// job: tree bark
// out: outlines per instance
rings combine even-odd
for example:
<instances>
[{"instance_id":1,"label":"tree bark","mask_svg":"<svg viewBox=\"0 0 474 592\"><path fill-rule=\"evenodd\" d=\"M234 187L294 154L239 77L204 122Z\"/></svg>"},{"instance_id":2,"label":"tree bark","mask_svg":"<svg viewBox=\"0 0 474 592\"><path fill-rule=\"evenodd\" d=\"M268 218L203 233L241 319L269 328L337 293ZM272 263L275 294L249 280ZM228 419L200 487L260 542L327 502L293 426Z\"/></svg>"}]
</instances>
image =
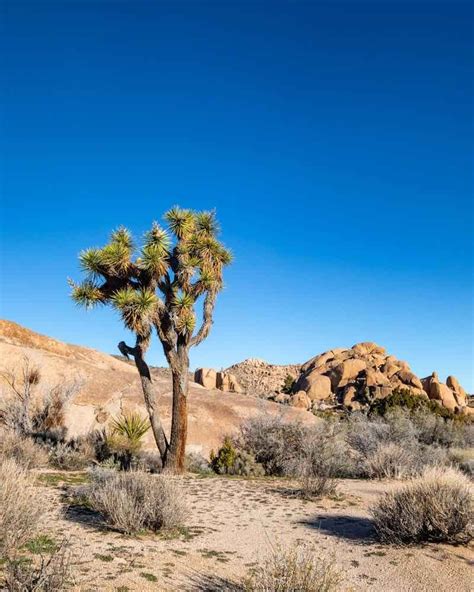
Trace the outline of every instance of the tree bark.
<instances>
[{"instance_id":1,"label":"tree bark","mask_svg":"<svg viewBox=\"0 0 474 592\"><path fill-rule=\"evenodd\" d=\"M185 451L187 436L187 427L188 423L187 410L188 385L189 381L189 359L187 347L183 345L178 345L177 358L171 367L172 374L173 396L172 423L169 451L166 465L166 469L172 472L181 473L185 470Z\"/></svg>"},{"instance_id":2,"label":"tree bark","mask_svg":"<svg viewBox=\"0 0 474 592\"><path fill-rule=\"evenodd\" d=\"M128 354L133 355L136 367L139 373L146 408L148 413L153 435L161 457L163 468L166 464L169 446L165 434L158 411L156 390L152 380L149 368L143 357L143 352L139 346L131 348L121 341L118 346L120 351L128 357Z\"/></svg>"}]
</instances>

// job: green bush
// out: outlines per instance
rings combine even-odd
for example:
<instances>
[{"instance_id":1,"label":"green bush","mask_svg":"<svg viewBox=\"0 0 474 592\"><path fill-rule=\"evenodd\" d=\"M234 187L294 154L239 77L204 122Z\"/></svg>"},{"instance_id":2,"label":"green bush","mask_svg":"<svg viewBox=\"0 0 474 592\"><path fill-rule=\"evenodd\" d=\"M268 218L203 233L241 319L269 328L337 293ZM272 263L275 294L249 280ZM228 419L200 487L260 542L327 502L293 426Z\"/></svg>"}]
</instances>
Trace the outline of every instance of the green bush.
<instances>
[{"instance_id":1,"label":"green bush","mask_svg":"<svg viewBox=\"0 0 474 592\"><path fill-rule=\"evenodd\" d=\"M395 389L388 397L374 401L370 406L369 411L369 416L380 416L384 417L387 413L395 408L402 408L412 412L425 410L443 418L463 422L467 422L467 417L462 415L457 414L443 407L435 401L419 395L414 394L408 389Z\"/></svg>"},{"instance_id":2,"label":"green bush","mask_svg":"<svg viewBox=\"0 0 474 592\"><path fill-rule=\"evenodd\" d=\"M282 389L281 390L282 393L289 394L293 393L295 384L296 381L295 381L294 377L289 374L285 377L285 378Z\"/></svg>"},{"instance_id":3,"label":"green bush","mask_svg":"<svg viewBox=\"0 0 474 592\"><path fill-rule=\"evenodd\" d=\"M216 454L212 451L210 457L210 466L216 473L221 474L249 476L263 476L265 473L263 466L256 462L255 457L251 454L245 451L236 448L230 437L226 437L221 447Z\"/></svg>"}]
</instances>

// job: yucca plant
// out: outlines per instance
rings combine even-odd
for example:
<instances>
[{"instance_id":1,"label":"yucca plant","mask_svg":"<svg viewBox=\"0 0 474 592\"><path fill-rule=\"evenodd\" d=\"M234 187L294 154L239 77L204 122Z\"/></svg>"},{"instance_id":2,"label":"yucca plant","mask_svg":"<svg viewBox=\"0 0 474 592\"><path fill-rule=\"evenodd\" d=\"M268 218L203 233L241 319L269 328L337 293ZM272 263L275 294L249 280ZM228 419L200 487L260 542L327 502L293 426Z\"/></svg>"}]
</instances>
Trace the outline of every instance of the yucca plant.
<instances>
[{"instance_id":1,"label":"yucca plant","mask_svg":"<svg viewBox=\"0 0 474 592\"><path fill-rule=\"evenodd\" d=\"M85 280L78 284L70 280L73 301L87 307L109 304L118 311L126 328L135 333L136 341L133 348L122 341L117 345L123 355L133 357L140 376L144 398L154 436L164 467L179 472L183 471L187 428L187 410L189 349L205 340L211 329L216 298L223 285L223 268L231 262L231 254L217 239L219 230L214 212L200 212L174 207L165 214L167 230L155 222L145 235L141 246L137 248L129 231L122 227L113 232L106 247L89 249L79 255L82 270L86 273ZM163 429L157 406L157 395L145 357L154 331L158 337L172 373L173 393L172 425L169 440ZM198 329L196 326L196 306L202 302L202 320Z\"/></svg>"},{"instance_id":2,"label":"yucca plant","mask_svg":"<svg viewBox=\"0 0 474 592\"><path fill-rule=\"evenodd\" d=\"M130 468L133 456L137 454L142 446L142 439L151 426L149 419L143 417L136 412L122 414L120 417L113 419L110 426L110 431L107 437L107 441L109 449L117 454L123 469L127 470Z\"/></svg>"}]
</instances>

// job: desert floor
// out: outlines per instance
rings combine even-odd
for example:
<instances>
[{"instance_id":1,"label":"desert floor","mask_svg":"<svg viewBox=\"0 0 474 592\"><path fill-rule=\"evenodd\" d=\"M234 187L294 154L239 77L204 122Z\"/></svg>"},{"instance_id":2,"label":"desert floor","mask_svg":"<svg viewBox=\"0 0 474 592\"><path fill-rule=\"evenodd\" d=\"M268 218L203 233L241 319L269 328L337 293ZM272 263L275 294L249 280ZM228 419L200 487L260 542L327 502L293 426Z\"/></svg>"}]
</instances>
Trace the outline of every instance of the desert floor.
<instances>
[{"instance_id":1,"label":"desert floor","mask_svg":"<svg viewBox=\"0 0 474 592\"><path fill-rule=\"evenodd\" d=\"M398 548L382 545L375 539L367 509L382 492L399 484L386 482L351 480L340 481L338 495L331 499L306 501L296 496L291 483L283 480L185 476L181 480L189 512L186 529L178 534L133 538L105 529L98 515L80 507L67 507L64 492L84 475L47 472L39 476L46 495L64 509L61 513L45 515L41 532L56 540L69 542L74 563L75 591L181 591L226 590L226 581L240 579L277 544L288 546L301 542L312 544L321 556L334 560L343 575L342 590L365 590L403 592L465 592L473 590L472 567L474 556L472 547L437 545Z\"/></svg>"}]
</instances>

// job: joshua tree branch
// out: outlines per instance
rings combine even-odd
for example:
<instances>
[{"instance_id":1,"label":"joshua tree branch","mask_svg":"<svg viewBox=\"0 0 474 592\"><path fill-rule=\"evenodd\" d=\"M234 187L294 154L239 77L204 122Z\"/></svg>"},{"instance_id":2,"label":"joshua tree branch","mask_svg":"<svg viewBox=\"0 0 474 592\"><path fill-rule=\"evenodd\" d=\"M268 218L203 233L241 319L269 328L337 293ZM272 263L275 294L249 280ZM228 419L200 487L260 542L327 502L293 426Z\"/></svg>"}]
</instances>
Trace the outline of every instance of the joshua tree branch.
<instances>
[{"instance_id":1,"label":"joshua tree branch","mask_svg":"<svg viewBox=\"0 0 474 592\"><path fill-rule=\"evenodd\" d=\"M191 347L200 344L209 335L213 322L213 313L215 305L216 297L216 293L213 291L209 291L206 295L203 306L203 321L201 326L197 333L191 339L189 344Z\"/></svg>"}]
</instances>

